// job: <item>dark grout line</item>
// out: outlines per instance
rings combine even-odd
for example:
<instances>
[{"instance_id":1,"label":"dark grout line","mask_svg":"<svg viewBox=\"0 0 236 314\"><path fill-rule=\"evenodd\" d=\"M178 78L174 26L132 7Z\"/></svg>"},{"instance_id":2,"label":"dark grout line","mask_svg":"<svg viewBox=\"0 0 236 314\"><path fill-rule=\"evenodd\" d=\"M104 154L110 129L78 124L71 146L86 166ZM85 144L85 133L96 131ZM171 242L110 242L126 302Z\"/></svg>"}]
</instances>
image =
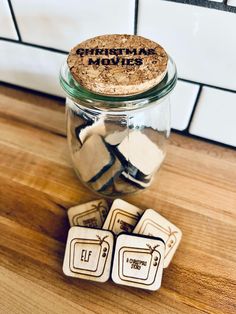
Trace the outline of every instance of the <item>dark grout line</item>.
<instances>
[{"instance_id":1,"label":"dark grout line","mask_svg":"<svg viewBox=\"0 0 236 314\"><path fill-rule=\"evenodd\" d=\"M55 100L61 102L61 105L65 106L65 98L53 95L38 91L12 84L0 81L0 88L2 84L2 86L4 86L20 90L26 92L34 93L35 94L39 96L44 97L50 98ZM236 149L234 146L226 144L212 140L208 139L198 136L191 134L188 132L187 127L185 130L181 131L172 128L171 131L175 133L195 139L202 140L209 143L222 146L227 148ZM64 135L60 135L59 133L54 132L54 133L63 137L64 137Z\"/></svg>"},{"instance_id":2,"label":"dark grout line","mask_svg":"<svg viewBox=\"0 0 236 314\"><path fill-rule=\"evenodd\" d=\"M53 52L60 53L67 55L69 52L55 48L43 46L26 42L24 42L8 38L2 37L0 37L0 40L5 41L6 41L23 45L36 48L45 50ZM201 82L189 80L190 79L186 79L179 77L178 76L178 80L189 83L193 84L204 85L204 86L213 88L228 92L236 93L236 90L229 89L213 85ZM137 18L136 20L136 28L137 26ZM138 4L138 0L136 0L137 2ZM138 12L138 9L137 7L137 11ZM139 14L137 13L137 15ZM136 30L137 32L137 29Z\"/></svg>"},{"instance_id":3,"label":"dark grout line","mask_svg":"<svg viewBox=\"0 0 236 314\"><path fill-rule=\"evenodd\" d=\"M211 87L212 88L217 89L228 92L236 93L236 90L229 89L217 86L216 86L209 84L201 82L189 80L187 79L185 79L178 77L178 80L189 83L194 84L203 85L207 87Z\"/></svg>"},{"instance_id":4,"label":"dark grout line","mask_svg":"<svg viewBox=\"0 0 236 314\"><path fill-rule=\"evenodd\" d=\"M172 129L173 132L196 139L201 140L213 144L228 148L235 149L235 147L231 145L226 144L194 135L189 133L189 128L196 110L203 86L205 86L221 90L223 91L236 93L236 90L233 90L199 82L188 80L189 79L177 78L181 81L187 82L192 84L196 84L200 85L200 86L194 105L188 124L185 130L181 131ZM0 37L0 40L6 41L23 45L36 48L58 53L67 54L69 53L66 51L50 47L43 46L22 41L22 39L16 18L11 1L12 0L7 0L15 28L18 36L18 40L15 40L3 37ZM236 8L227 6L227 0L224 0L222 4L216 3L209 3L205 4L205 2L200 1L172 0L165 0L167 1L184 3L207 7L236 13ZM63 98L42 92L36 91L28 88L22 87L16 85L3 82L0 81L1 85L9 86L20 90L29 91L38 95L52 98L56 100L64 101ZM134 34L137 35L138 21L139 0L135 0L134 25ZM55 133L60 136L64 136L63 135Z\"/></svg>"},{"instance_id":5,"label":"dark grout line","mask_svg":"<svg viewBox=\"0 0 236 314\"><path fill-rule=\"evenodd\" d=\"M186 128L186 130L189 130L189 128L192 122L193 117L195 113L196 108L198 104L200 96L202 91L202 87L204 86L200 85L195 101L192 112L190 116L188 124Z\"/></svg>"},{"instance_id":6,"label":"dark grout line","mask_svg":"<svg viewBox=\"0 0 236 314\"><path fill-rule=\"evenodd\" d=\"M7 0L8 2L9 7L11 14L12 18L17 34L19 41L21 42L22 40L18 25L17 23L15 14L13 8L11 1L12 0Z\"/></svg>"},{"instance_id":7,"label":"dark grout line","mask_svg":"<svg viewBox=\"0 0 236 314\"><path fill-rule=\"evenodd\" d=\"M236 7L231 6L226 4L227 0L225 0L222 2L211 1L201 0L163 0L169 2L181 3L187 5L197 6L204 7L207 9L214 9L227 12L236 13Z\"/></svg>"},{"instance_id":8,"label":"dark grout line","mask_svg":"<svg viewBox=\"0 0 236 314\"><path fill-rule=\"evenodd\" d=\"M45 50L58 53L67 54L68 54L68 51L61 50L56 48L48 47L35 44L25 42L16 40L3 37L0 37L0 40L6 41L19 44L22 45L23 45L36 48Z\"/></svg>"},{"instance_id":9,"label":"dark grout line","mask_svg":"<svg viewBox=\"0 0 236 314\"><path fill-rule=\"evenodd\" d=\"M21 43L19 40L13 39L6 37L1 37L0 35L0 41L3 40L1 41L6 41L13 42L18 44L22 44Z\"/></svg>"},{"instance_id":10,"label":"dark grout line","mask_svg":"<svg viewBox=\"0 0 236 314\"><path fill-rule=\"evenodd\" d=\"M139 4L139 0L135 0L135 7L134 22L134 35L137 35L137 31L138 19L138 14Z\"/></svg>"}]
</instances>

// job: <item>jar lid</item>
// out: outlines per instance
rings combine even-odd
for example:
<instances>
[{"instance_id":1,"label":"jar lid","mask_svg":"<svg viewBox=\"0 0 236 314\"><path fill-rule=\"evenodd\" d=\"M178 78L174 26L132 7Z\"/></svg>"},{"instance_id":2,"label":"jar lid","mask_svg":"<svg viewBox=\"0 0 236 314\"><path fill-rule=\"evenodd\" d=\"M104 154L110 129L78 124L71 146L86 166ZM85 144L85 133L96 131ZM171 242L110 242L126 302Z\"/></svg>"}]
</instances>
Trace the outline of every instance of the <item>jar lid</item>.
<instances>
[{"instance_id":1,"label":"jar lid","mask_svg":"<svg viewBox=\"0 0 236 314\"><path fill-rule=\"evenodd\" d=\"M164 49L158 44L153 41L137 35L124 35L116 34L114 35L108 35L98 36L87 40L77 45L70 51L67 62L71 74L76 82L81 86L91 92L106 96L126 96L140 94L152 88L161 82L167 73L168 56Z\"/></svg>"},{"instance_id":2,"label":"jar lid","mask_svg":"<svg viewBox=\"0 0 236 314\"><path fill-rule=\"evenodd\" d=\"M114 95L110 96L103 95L96 93L91 92L85 88L80 85L72 76L66 61L62 64L60 72L60 83L66 94L66 96L73 100L74 104L95 110L99 112L104 111L108 112L112 111L113 114L118 113L124 110L132 110L141 109L156 101L160 101L168 95L174 88L176 84L177 80L177 72L175 64L171 57L169 56L167 67L167 71L166 75L162 81L158 84L152 88L142 93L133 95L119 96Z\"/></svg>"}]
</instances>

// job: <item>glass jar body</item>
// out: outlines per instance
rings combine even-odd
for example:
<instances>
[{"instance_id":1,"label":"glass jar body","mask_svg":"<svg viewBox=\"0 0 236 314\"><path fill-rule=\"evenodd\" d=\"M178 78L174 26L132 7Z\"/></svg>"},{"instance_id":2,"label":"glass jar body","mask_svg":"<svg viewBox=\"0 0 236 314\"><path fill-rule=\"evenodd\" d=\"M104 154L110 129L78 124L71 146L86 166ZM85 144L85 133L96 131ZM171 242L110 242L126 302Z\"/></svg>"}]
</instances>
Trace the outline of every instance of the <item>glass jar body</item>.
<instances>
[{"instance_id":1,"label":"glass jar body","mask_svg":"<svg viewBox=\"0 0 236 314\"><path fill-rule=\"evenodd\" d=\"M153 183L155 176L164 160L166 152L166 141L170 132L170 110L169 95L159 100L154 101L143 107L133 110L113 110L111 111L99 110L94 105L92 108L82 101L68 97L66 102L67 122L67 138L74 168L81 181L90 189L95 192L107 197L114 197L121 196L143 190L147 188Z\"/></svg>"}]
</instances>

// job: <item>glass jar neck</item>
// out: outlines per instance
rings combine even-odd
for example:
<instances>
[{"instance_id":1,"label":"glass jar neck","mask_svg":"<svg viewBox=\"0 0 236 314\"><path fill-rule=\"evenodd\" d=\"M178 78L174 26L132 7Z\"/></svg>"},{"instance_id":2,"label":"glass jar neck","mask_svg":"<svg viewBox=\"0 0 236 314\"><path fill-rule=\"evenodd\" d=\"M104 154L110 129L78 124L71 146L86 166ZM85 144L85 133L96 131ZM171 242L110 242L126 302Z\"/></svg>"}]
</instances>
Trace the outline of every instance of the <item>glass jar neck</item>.
<instances>
[{"instance_id":1,"label":"glass jar neck","mask_svg":"<svg viewBox=\"0 0 236 314\"><path fill-rule=\"evenodd\" d=\"M84 88L75 81L70 73L69 69L66 62L62 66L60 74L60 82L62 87L66 93L66 95L76 103L80 104L84 107L90 109L96 110L100 112L103 111L119 112L125 110L134 110L141 109L149 105L154 102L154 101L158 103L164 99L171 92L175 86L177 81L177 73L175 64L171 57L169 59L167 69L167 73L163 80L159 84L154 87L143 93L130 96L124 96L114 97L101 95L93 93Z\"/></svg>"}]
</instances>

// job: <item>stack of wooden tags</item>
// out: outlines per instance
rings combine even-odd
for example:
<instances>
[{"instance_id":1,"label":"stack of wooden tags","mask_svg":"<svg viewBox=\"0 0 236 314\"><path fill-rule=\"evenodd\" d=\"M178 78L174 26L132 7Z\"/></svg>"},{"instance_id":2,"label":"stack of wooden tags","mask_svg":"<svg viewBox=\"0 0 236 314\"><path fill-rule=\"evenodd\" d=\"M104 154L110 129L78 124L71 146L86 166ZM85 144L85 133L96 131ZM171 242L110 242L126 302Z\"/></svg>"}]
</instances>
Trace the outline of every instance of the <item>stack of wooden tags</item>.
<instances>
[{"instance_id":1,"label":"stack of wooden tags","mask_svg":"<svg viewBox=\"0 0 236 314\"><path fill-rule=\"evenodd\" d=\"M63 266L63 272L68 276L100 282L105 282L111 277L115 283L154 291L160 288L162 279L163 268L168 267L179 244L182 236L182 231L165 218L152 209L143 210L120 199L115 199L110 209L106 201L102 199L73 207L68 210L68 215L71 227L69 231L68 235Z\"/></svg>"},{"instance_id":2,"label":"stack of wooden tags","mask_svg":"<svg viewBox=\"0 0 236 314\"><path fill-rule=\"evenodd\" d=\"M85 122L75 128L72 134L76 134L76 137L69 136L79 143L71 145L73 147L79 147L77 151L73 152L73 160L77 171L82 181L88 185L91 189L96 191L105 195L118 195L133 192L150 186L156 172L160 167L164 159L165 155L163 151L145 134L138 130L133 130L123 127L118 131L111 132L106 134L108 127L102 119L96 122L90 121ZM153 131L155 139L158 135Z\"/></svg>"}]
</instances>

